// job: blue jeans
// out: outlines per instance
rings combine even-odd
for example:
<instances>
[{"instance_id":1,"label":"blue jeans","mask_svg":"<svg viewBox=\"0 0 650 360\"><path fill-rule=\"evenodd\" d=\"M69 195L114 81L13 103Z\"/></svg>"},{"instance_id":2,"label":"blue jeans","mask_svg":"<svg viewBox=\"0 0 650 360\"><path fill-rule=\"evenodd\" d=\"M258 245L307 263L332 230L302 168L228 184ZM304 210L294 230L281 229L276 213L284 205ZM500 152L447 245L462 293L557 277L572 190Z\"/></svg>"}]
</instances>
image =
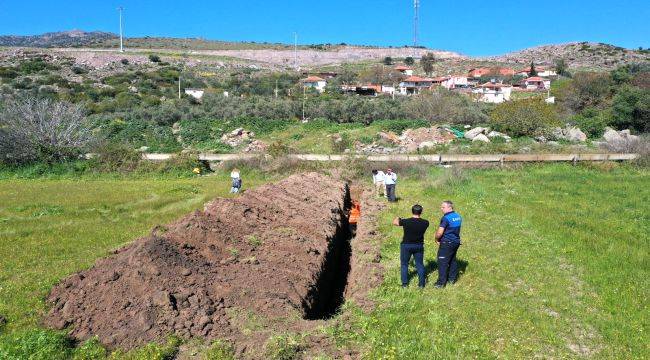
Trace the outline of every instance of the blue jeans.
<instances>
[{"instance_id":1,"label":"blue jeans","mask_svg":"<svg viewBox=\"0 0 650 360\"><path fill-rule=\"evenodd\" d=\"M460 244L456 243L442 242L439 247L437 255L437 261L439 276L436 285L445 286L447 282L454 283L457 279L459 271L456 258L456 254Z\"/></svg>"},{"instance_id":2,"label":"blue jeans","mask_svg":"<svg viewBox=\"0 0 650 360\"><path fill-rule=\"evenodd\" d=\"M420 244L402 243L400 246L401 279L402 286L406 286L408 283L408 264L412 255L414 258L418 276L418 287L425 287L425 270L423 262L424 254L424 245Z\"/></svg>"}]
</instances>

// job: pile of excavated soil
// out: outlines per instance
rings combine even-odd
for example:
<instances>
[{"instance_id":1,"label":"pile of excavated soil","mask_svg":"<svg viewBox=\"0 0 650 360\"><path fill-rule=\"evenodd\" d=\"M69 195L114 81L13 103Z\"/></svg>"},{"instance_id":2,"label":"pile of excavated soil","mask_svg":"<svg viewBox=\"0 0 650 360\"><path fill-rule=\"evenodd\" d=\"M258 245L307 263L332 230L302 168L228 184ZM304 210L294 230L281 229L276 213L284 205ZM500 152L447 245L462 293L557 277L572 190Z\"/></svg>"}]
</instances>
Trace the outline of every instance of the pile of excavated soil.
<instances>
[{"instance_id":1,"label":"pile of excavated soil","mask_svg":"<svg viewBox=\"0 0 650 360\"><path fill-rule=\"evenodd\" d=\"M184 338L199 337L209 339L238 337L231 309L244 309L266 318L280 318L297 312L306 318L317 318L332 312L332 307L340 305L350 264L349 241L349 232L345 212L349 204L349 192L346 184L322 174L309 173L291 176L284 180L249 191L234 199L216 199L206 205L204 211L197 211L172 224L155 228L150 235L116 251L111 257L97 261L92 268L72 275L53 288L48 298L52 308L44 320L47 325L59 329L71 326L71 337L82 340L95 336L107 347L131 348L152 341L159 341L172 333Z\"/></svg>"}]
</instances>

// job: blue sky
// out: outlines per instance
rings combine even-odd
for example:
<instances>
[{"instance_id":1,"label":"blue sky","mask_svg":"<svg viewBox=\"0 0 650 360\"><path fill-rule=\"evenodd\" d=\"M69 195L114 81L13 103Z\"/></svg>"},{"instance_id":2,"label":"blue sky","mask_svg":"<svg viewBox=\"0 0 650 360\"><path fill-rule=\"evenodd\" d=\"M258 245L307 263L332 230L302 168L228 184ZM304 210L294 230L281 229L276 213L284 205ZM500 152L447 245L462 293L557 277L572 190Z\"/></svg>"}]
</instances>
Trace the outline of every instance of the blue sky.
<instances>
[{"instance_id":1,"label":"blue sky","mask_svg":"<svg viewBox=\"0 0 650 360\"><path fill-rule=\"evenodd\" d=\"M118 32L117 6L122 5L125 9L125 36L199 37L219 40L293 43L293 31L298 32L300 44L337 43L401 46L412 43L412 0L378 0L264 1L258 0L240 1L178 1L156 0L88 1L0 0L0 34L32 35L46 32L76 29ZM469 55L493 55L537 45L578 41L604 42L629 48L650 47L650 1L632 0L605 1L601 0L548 0L544 1L512 0L491 1L465 0L421 0L419 43L428 47L456 51Z\"/></svg>"}]
</instances>

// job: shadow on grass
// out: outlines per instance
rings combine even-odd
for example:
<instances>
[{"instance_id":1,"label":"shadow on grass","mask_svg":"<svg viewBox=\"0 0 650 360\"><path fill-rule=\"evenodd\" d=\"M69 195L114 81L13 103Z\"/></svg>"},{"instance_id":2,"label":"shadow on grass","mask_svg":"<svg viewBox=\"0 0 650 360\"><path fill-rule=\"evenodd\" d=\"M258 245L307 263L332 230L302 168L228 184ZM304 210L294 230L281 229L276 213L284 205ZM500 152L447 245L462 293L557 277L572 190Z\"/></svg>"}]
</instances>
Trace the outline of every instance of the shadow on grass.
<instances>
[{"instance_id":1,"label":"shadow on grass","mask_svg":"<svg viewBox=\"0 0 650 360\"><path fill-rule=\"evenodd\" d=\"M437 261L426 260L424 265L425 267L425 274L426 284L430 284L430 280L434 282L437 280L437 276L436 272L438 268ZM461 259L457 259L459 271L457 282L460 282L467 268L468 262ZM415 269L415 264L412 258L409 263L408 282L409 284L412 278L417 279L417 273Z\"/></svg>"}]
</instances>

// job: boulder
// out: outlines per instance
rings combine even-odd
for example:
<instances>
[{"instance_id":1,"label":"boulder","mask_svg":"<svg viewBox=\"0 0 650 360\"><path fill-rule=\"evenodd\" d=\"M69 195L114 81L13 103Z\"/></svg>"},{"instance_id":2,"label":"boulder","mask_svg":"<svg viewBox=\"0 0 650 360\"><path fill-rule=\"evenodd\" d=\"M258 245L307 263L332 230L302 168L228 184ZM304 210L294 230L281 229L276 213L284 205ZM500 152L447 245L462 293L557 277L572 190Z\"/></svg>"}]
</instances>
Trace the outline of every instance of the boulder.
<instances>
[{"instance_id":1,"label":"boulder","mask_svg":"<svg viewBox=\"0 0 650 360\"><path fill-rule=\"evenodd\" d=\"M418 150L423 150L427 148L432 148L436 146L436 143L435 143L431 141L427 141L420 143L418 146Z\"/></svg>"},{"instance_id":2,"label":"boulder","mask_svg":"<svg viewBox=\"0 0 650 360\"><path fill-rule=\"evenodd\" d=\"M488 138L494 138L499 137L505 139L506 141L510 141L511 139L511 137L503 133L502 133L495 131L490 131L487 135Z\"/></svg>"},{"instance_id":3,"label":"boulder","mask_svg":"<svg viewBox=\"0 0 650 360\"><path fill-rule=\"evenodd\" d=\"M621 135L615 130L611 128L607 127L604 132L603 137L607 142L608 143L613 143L619 141L623 139Z\"/></svg>"},{"instance_id":4,"label":"boulder","mask_svg":"<svg viewBox=\"0 0 650 360\"><path fill-rule=\"evenodd\" d=\"M241 135L244 130L243 128L238 128L234 130L233 130L230 135L233 136L237 136Z\"/></svg>"},{"instance_id":5,"label":"boulder","mask_svg":"<svg viewBox=\"0 0 650 360\"><path fill-rule=\"evenodd\" d=\"M483 142L489 143L490 141L490 139L485 135L481 133L473 137L472 142L480 141Z\"/></svg>"},{"instance_id":6,"label":"boulder","mask_svg":"<svg viewBox=\"0 0 650 360\"><path fill-rule=\"evenodd\" d=\"M577 142L584 142L588 139L587 138L586 134L576 127L571 127L573 128L567 129L565 131L565 136L567 140Z\"/></svg>"},{"instance_id":7,"label":"boulder","mask_svg":"<svg viewBox=\"0 0 650 360\"><path fill-rule=\"evenodd\" d=\"M464 137L468 139L473 140L477 135L482 134L488 131L488 129L486 128L481 127L478 127L474 128L465 132Z\"/></svg>"}]
</instances>

